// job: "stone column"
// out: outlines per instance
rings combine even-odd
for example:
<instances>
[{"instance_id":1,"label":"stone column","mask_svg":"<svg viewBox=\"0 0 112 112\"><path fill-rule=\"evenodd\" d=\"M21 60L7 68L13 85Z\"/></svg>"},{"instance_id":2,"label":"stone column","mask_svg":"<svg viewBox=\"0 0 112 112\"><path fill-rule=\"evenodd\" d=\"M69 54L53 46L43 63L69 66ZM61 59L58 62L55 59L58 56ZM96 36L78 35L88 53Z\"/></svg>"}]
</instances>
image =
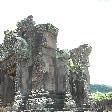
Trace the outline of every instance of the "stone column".
<instances>
[{"instance_id":1,"label":"stone column","mask_svg":"<svg viewBox=\"0 0 112 112\"><path fill-rule=\"evenodd\" d=\"M49 32L44 32L43 34L44 38L46 38L47 43L46 47L45 44L42 49L43 57L43 61L45 65L43 70L44 72L43 76L44 80L45 89L48 91L53 92L55 92L55 88L56 90L55 85L55 77L56 73L55 75L56 61L56 53L57 45L56 47L57 39L54 35Z\"/></svg>"},{"instance_id":2,"label":"stone column","mask_svg":"<svg viewBox=\"0 0 112 112\"><path fill-rule=\"evenodd\" d=\"M57 59L56 62L56 77L57 75L56 82L56 93L59 93L64 94L66 91L66 80L68 75L67 66L67 60L63 60L65 59L61 60L63 59Z\"/></svg>"}]
</instances>

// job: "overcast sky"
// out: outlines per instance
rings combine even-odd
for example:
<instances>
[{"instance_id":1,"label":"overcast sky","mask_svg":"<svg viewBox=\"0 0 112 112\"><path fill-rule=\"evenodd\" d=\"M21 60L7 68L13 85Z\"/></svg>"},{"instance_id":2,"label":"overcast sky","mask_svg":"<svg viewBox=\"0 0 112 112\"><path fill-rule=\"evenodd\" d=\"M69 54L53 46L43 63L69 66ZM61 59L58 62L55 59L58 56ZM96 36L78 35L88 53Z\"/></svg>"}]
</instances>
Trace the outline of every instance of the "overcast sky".
<instances>
[{"instance_id":1,"label":"overcast sky","mask_svg":"<svg viewBox=\"0 0 112 112\"><path fill-rule=\"evenodd\" d=\"M1 0L0 3L0 43L2 43L4 36L3 31L9 29L14 29L17 22L24 18L25 18L29 15L33 15L35 20L37 24L50 23L51 23L58 28L59 28L58 41L58 45L61 49L66 48L71 49L77 47L82 44L86 43L92 46L93 50L90 56L90 69L91 83L99 83L110 84L112 85L112 54L112 4L112 0Z\"/></svg>"}]
</instances>

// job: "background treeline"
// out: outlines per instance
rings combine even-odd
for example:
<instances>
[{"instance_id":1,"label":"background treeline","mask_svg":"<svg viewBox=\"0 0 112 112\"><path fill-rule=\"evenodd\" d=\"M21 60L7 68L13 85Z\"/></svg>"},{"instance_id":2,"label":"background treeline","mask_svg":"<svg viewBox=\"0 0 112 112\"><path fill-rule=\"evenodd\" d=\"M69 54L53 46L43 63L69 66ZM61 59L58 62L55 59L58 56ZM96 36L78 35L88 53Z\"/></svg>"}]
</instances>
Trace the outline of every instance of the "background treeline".
<instances>
[{"instance_id":1,"label":"background treeline","mask_svg":"<svg viewBox=\"0 0 112 112\"><path fill-rule=\"evenodd\" d=\"M91 95L90 93L90 98L95 101L98 101L103 102L101 101L105 102L112 101L112 86L108 86L103 84L99 85L101 84L90 84L90 89Z\"/></svg>"},{"instance_id":2,"label":"background treeline","mask_svg":"<svg viewBox=\"0 0 112 112\"><path fill-rule=\"evenodd\" d=\"M90 84L90 92L93 93L98 91L99 92L105 93L110 92L112 92L112 86L108 86L103 84Z\"/></svg>"}]
</instances>

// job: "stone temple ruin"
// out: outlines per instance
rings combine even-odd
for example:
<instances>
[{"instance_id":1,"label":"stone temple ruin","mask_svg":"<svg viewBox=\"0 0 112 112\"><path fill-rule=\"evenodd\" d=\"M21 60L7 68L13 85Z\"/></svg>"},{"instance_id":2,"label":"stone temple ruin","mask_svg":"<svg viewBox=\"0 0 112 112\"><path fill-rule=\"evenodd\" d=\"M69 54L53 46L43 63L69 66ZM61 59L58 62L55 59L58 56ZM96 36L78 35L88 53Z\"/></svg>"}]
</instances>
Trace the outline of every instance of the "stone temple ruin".
<instances>
[{"instance_id":1,"label":"stone temple ruin","mask_svg":"<svg viewBox=\"0 0 112 112\"><path fill-rule=\"evenodd\" d=\"M0 98L1 100L0 105L5 107L8 112L22 112L20 111L29 112L41 112L68 111L79 112L88 109L92 110L91 103L89 99L89 90L90 78L88 70L89 64L89 55L92 48L86 44L82 45L77 48L70 50L68 54L62 50L57 49L57 44L56 46L57 41L58 29L51 24L42 24L36 25L33 20L33 16L29 16L17 23L17 28L13 31L8 30L4 32L5 36L3 44L0 45Z\"/></svg>"}]
</instances>

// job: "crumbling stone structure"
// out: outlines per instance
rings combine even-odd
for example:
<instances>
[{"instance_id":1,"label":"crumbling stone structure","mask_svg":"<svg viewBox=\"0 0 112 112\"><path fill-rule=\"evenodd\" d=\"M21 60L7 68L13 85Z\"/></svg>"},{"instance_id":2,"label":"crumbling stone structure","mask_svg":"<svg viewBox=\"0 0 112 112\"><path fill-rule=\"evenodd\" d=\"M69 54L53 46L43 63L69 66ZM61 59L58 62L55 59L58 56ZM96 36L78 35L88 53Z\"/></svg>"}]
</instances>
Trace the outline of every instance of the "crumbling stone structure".
<instances>
[{"instance_id":1,"label":"crumbling stone structure","mask_svg":"<svg viewBox=\"0 0 112 112\"><path fill-rule=\"evenodd\" d=\"M80 45L79 47L74 49L70 51L70 56L73 62L74 66L73 65L74 69L75 70L70 71L71 73L70 72L70 77L71 93L72 95L74 100L78 103L75 103L79 105L78 106L84 103L84 102L88 102L89 88L90 81L90 77L88 67L90 66L89 63L89 56L91 52L92 48L92 47L87 44L83 44L85 45Z\"/></svg>"},{"instance_id":2,"label":"crumbling stone structure","mask_svg":"<svg viewBox=\"0 0 112 112\"><path fill-rule=\"evenodd\" d=\"M56 56L57 47L56 42L57 44L57 39L58 29L51 24L43 24L35 25L35 23L32 16L28 16L28 17L21 21L17 23L17 29L13 31L5 31L4 34L5 34L4 43L0 47L0 94L2 101L3 105L8 105L6 104L14 102L9 111L15 110L16 111L30 111L28 110L37 111L47 111L51 109L52 111L59 110L63 111L66 110L77 110L76 105L79 99L83 99L84 94L87 90L85 85L89 85L90 82L88 70L88 57L91 51L91 47L87 45L83 45L78 48L71 51L69 56L63 56L60 58ZM76 67L73 73L68 67L69 59L72 59L73 63ZM79 70L79 72L76 71ZM83 102L78 102L81 103ZM87 98L87 94L86 95Z\"/></svg>"}]
</instances>

